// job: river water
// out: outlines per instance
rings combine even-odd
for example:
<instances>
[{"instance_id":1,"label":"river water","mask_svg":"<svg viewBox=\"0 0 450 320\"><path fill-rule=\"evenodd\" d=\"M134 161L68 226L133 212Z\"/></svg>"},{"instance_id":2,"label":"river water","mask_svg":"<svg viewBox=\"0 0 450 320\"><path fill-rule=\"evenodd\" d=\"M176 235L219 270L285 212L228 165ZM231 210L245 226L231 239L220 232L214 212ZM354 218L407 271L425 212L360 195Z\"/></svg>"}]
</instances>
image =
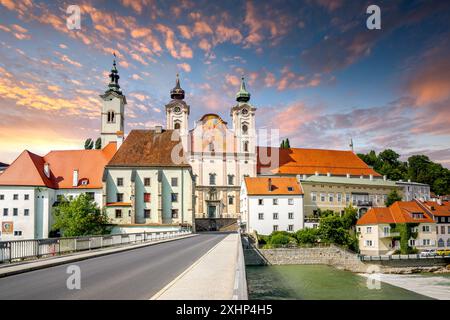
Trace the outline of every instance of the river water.
<instances>
[{"instance_id":1,"label":"river water","mask_svg":"<svg viewBox=\"0 0 450 320\"><path fill-rule=\"evenodd\" d=\"M321 265L285 265L283 266L249 266L246 268L249 299L266 300L290 299L307 300L311 299L324 300L336 299L343 300L422 300L431 298L402 288L385 283L381 283L380 289L369 289L367 286L367 279L361 276L348 271L339 270L329 266Z\"/></svg>"}]
</instances>

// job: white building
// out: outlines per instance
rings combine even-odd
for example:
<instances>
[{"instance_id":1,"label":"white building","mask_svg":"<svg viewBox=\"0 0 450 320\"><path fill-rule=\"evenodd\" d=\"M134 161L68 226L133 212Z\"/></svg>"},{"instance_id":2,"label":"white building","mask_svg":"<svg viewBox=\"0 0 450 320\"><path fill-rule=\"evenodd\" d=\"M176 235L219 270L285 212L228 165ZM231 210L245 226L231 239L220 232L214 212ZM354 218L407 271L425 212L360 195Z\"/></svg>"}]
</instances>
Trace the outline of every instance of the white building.
<instances>
[{"instance_id":1,"label":"white building","mask_svg":"<svg viewBox=\"0 0 450 320\"><path fill-rule=\"evenodd\" d=\"M48 238L52 225L52 208L60 196L75 197L83 193L89 194L101 208L102 204L102 176L104 167L116 151L116 143L110 143L105 148L98 150L53 151L42 157L25 150L19 156L0 177L0 222L2 226L0 240L17 240L39 238Z\"/></svg>"},{"instance_id":2,"label":"white building","mask_svg":"<svg viewBox=\"0 0 450 320\"><path fill-rule=\"evenodd\" d=\"M171 90L171 102L166 105L166 113L167 129L178 131L187 154L188 161L192 168L196 185L195 190L195 210L196 218L239 218L239 204L240 186L245 176L256 177L256 137L255 116L256 108L249 103L250 96L245 87L244 78L242 81L240 90L236 96L237 104L231 108L232 127L228 129L228 124L218 114L206 114L197 121L193 129L189 130L189 119L190 107L184 100L184 91L177 76L175 88Z\"/></svg>"},{"instance_id":3,"label":"white building","mask_svg":"<svg viewBox=\"0 0 450 320\"><path fill-rule=\"evenodd\" d=\"M427 184L419 183L415 182L411 182L411 180L405 181L400 180L396 182L396 185L400 187L403 193L402 198L403 201L411 201L415 199L419 199L425 201L431 200L430 199L430 186Z\"/></svg>"},{"instance_id":4,"label":"white building","mask_svg":"<svg viewBox=\"0 0 450 320\"><path fill-rule=\"evenodd\" d=\"M241 198L240 202L241 214L241 222L246 232L250 233L255 231L259 234L268 235L275 231L285 231L294 232L303 228L304 219L303 208L303 192L301 187L296 178L288 177L246 177L243 182L241 188Z\"/></svg>"},{"instance_id":5,"label":"white building","mask_svg":"<svg viewBox=\"0 0 450 320\"><path fill-rule=\"evenodd\" d=\"M439 200L433 201L425 201L415 200L434 220L436 223L436 233L437 249L450 249L450 202Z\"/></svg>"}]
</instances>

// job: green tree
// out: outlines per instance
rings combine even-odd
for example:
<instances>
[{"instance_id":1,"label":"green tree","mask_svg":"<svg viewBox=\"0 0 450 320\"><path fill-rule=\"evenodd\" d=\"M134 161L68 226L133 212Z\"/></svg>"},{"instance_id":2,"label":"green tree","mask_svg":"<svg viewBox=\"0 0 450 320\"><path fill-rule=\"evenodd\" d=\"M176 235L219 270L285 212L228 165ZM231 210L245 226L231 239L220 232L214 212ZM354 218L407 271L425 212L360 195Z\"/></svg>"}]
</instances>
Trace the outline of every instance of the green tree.
<instances>
[{"instance_id":1,"label":"green tree","mask_svg":"<svg viewBox=\"0 0 450 320\"><path fill-rule=\"evenodd\" d=\"M91 138L87 138L89 139L86 139L84 146L84 147L86 150L93 149L94 143L92 139Z\"/></svg>"},{"instance_id":2,"label":"green tree","mask_svg":"<svg viewBox=\"0 0 450 320\"><path fill-rule=\"evenodd\" d=\"M385 203L386 207L387 207L391 205L397 201L401 201L402 199L402 198L398 193L396 190L393 190L388 194L387 199Z\"/></svg>"},{"instance_id":3,"label":"green tree","mask_svg":"<svg viewBox=\"0 0 450 320\"><path fill-rule=\"evenodd\" d=\"M95 145L95 149L99 150L100 149L102 148L101 138L100 137L96 140Z\"/></svg>"},{"instance_id":4,"label":"green tree","mask_svg":"<svg viewBox=\"0 0 450 320\"><path fill-rule=\"evenodd\" d=\"M299 244L313 244L317 242L319 237L319 233L317 228L304 228L306 229L301 229L296 232L295 235L296 239Z\"/></svg>"},{"instance_id":5,"label":"green tree","mask_svg":"<svg viewBox=\"0 0 450 320\"><path fill-rule=\"evenodd\" d=\"M91 235L108 234L110 231L108 225L108 219L105 213L101 211L93 199L84 193L71 200L64 198L59 203L53 210L54 220L53 230L60 230L62 236L66 237Z\"/></svg>"},{"instance_id":6,"label":"green tree","mask_svg":"<svg viewBox=\"0 0 450 320\"><path fill-rule=\"evenodd\" d=\"M290 144L289 139L288 137L285 142L285 148L290 148Z\"/></svg>"},{"instance_id":7,"label":"green tree","mask_svg":"<svg viewBox=\"0 0 450 320\"><path fill-rule=\"evenodd\" d=\"M344 209L344 214L342 215L342 219L343 227L346 229L350 229L354 227L355 226L358 219L358 213L357 208L354 207L350 205Z\"/></svg>"}]
</instances>

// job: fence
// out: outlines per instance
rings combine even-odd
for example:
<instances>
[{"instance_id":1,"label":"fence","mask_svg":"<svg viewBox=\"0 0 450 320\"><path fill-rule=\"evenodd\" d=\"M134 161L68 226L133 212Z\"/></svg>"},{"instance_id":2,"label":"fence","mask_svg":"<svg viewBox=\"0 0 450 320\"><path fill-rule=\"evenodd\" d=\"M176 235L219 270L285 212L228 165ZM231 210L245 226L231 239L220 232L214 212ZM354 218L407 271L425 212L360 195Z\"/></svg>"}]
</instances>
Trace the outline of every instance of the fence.
<instances>
[{"instance_id":1,"label":"fence","mask_svg":"<svg viewBox=\"0 0 450 320\"><path fill-rule=\"evenodd\" d=\"M404 255L382 255L374 256L362 255L358 255L359 259L362 261L380 261L399 260L407 260L428 259L450 259L450 256L441 256L437 255L433 256L426 256L418 254L408 254Z\"/></svg>"},{"instance_id":2,"label":"fence","mask_svg":"<svg viewBox=\"0 0 450 320\"><path fill-rule=\"evenodd\" d=\"M115 234L96 236L78 237L58 238L38 239L28 240L6 241L0 242L0 264L2 263L28 259L61 255L76 252L135 243L139 243L155 241L183 236L191 233L190 228L183 228L176 231L154 232L147 232L123 234Z\"/></svg>"}]
</instances>

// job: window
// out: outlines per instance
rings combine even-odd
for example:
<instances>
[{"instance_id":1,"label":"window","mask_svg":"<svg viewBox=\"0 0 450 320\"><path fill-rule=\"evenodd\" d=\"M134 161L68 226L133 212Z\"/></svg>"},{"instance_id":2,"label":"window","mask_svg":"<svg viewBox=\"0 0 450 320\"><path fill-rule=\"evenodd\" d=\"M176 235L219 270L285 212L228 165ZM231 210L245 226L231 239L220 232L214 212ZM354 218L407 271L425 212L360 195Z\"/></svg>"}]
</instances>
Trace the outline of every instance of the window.
<instances>
[{"instance_id":1,"label":"window","mask_svg":"<svg viewBox=\"0 0 450 320\"><path fill-rule=\"evenodd\" d=\"M24 209L24 216L29 216L29 209Z\"/></svg>"},{"instance_id":2,"label":"window","mask_svg":"<svg viewBox=\"0 0 450 320\"><path fill-rule=\"evenodd\" d=\"M288 205L293 205L294 203L294 199L288 199Z\"/></svg>"},{"instance_id":3,"label":"window","mask_svg":"<svg viewBox=\"0 0 450 320\"><path fill-rule=\"evenodd\" d=\"M263 205L263 199L258 199L258 205Z\"/></svg>"},{"instance_id":4,"label":"window","mask_svg":"<svg viewBox=\"0 0 450 320\"><path fill-rule=\"evenodd\" d=\"M149 209L144 209L144 216L147 220L148 219L151 217L151 210Z\"/></svg>"},{"instance_id":5,"label":"window","mask_svg":"<svg viewBox=\"0 0 450 320\"><path fill-rule=\"evenodd\" d=\"M214 143L209 143L209 150L210 152L214 152L215 151L214 148Z\"/></svg>"},{"instance_id":6,"label":"window","mask_svg":"<svg viewBox=\"0 0 450 320\"><path fill-rule=\"evenodd\" d=\"M445 226L441 226L441 234L445 234Z\"/></svg>"},{"instance_id":7,"label":"window","mask_svg":"<svg viewBox=\"0 0 450 320\"><path fill-rule=\"evenodd\" d=\"M278 220L278 213L273 213L273 220Z\"/></svg>"},{"instance_id":8,"label":"window","mask_svg":"<svg viewBox=\"0 0 450 320\"><path fill-rule=\"evenodd\" d=\"M18 200L19 199L19 195L18 194L14 194L13 196L13 200Z\"/></svg>"},{"instance_id":9,"label":"window","mask_svg":"<svg viewBox=\"0 0 450 320\"><path fill-rule=\"evenodd\" d=\"M248 127L245 123L242 127L242 130L243 134L247 134L248 130Z\"/></svg>"},{"instance_id":10,"label":"window","mask_svg":"<svg viewBox=\"0 0 450 320\"><path fill-rule=\"evenodd\" d=\"M340 204L342 201L342 194L341 193L337 193L337 200Z\"/></svg>"},{"instance_id":11,"label":"window","mask_svg":"<svg viewBox=\"0 0 450 320\"><path fill-rule=\"evenodd\" d=\"M317 201L317 196L316 192L312 192L311 195L312 201L315 202Z\"/></svg>"},{"instance_id":12,"label":"window","mask_svg":"<svg viewBox=\"0 0 450 320\"><path fill-rule=\"evenodd\" d=\"M330 202L334 202L334 194L333 193L329 193L328 197L328 201Z\"/></svg>"},{"instance_id":13,"label":"window","mask_svg":"<svg viewBox=\"0 0 450 320\"><path fill-rule=\"evenodd\" d=\"M172 218L178 218L178 209L172 209Z\"/></svg>"},{"instance_id":14,"label":"window","mask_svg":"<svg viewBox=\"0 0 450 320\"><path fill-rule=\"evenodd\" d=\"M278 231L278 225L273 225L273 231Z\"/></svg>"},{"instance_id":15,"label":"window","mask_svg":"<svg viewBox=\"0 0 450 320\"><path fill-rule=\"evenodd\" d=\"M178 122L176 122L174 126L175 131L176 130L179 130L180 128L180 123Z\"/></svg>"},{"instance_id":16,"label":"window","mask_svg":"<svg viewBox=\"0 0 450 320\"><path fill-rule=\"evenodd\" d=\"M122 218L122 210L120 209L116 209L115 212L115 217L118 218Z\"/></svg>"},{"instance_id":17,"label":"window","mask_svg":"<svg viewBox=\"0 0 450 320\"><path fill-rule=\"evenodd\" d=\"M211 185L215 185L216 183L216 175L214 174L209 174L209 184Z\"/></svg>"},{"instance_id":18,"label":"window","mask_svg":"<svg viewBox=\"0 0 450 320\"><path fill-rule=\"evenodd\" d=\"M371 240L365 240L365 246L368 247L372 247L373 245L373 241Z\"/></svg>"},{"instance_id":19,"label":"window","mask_svg":"<svg viewBox=\"0 0 450 320\"><path fill-rule=\"evenodd\" d=\"M248 152L249 150L249 145L248 141L245 141L243 145L244 152Z\"/></svg>"},{"instance_id":20,"label":"window","mask_svg":"<svg viewBox=\"0 0 450 320\"><path fill-rule=\"evenodd\" d=\"M450 226L448 226L447 233L450 234Z\"/></svg>"},{"instance_id":21,"label":"window","mask_svg":"<svg viewBox=\"0 0 450 320\"><path fill-rule=\"evenodd\" d=\"M94 200L95 198L95 193L93 192L87 192L86 194L90 200Z\"/></svg>"},{"instance_id":22,"label":"window","mask_svg":"<svg viewBox=\"0 0 450 320\"><path fill-rule=\"evenodd\" d=\"M123 186L123 178L117 178L117 186Z\"/></svg>"},{"instance_id":23,"label":"window","mask_svg":"<svg viewBox=\"0 0 450 320\"><path fill-rule=\"evenodd\" d=\"M131 210L128 210L128 217L131 217Z\"/></svg>"},{"instance_id":24,"label":"window","mask_svg":"<svg viewBox=\"0 0 450 320\"><path fill-rule=\"evenodd\" d=\"M14 236L22 236L22 231L14 231Z\"/></svg>"},{"instance_id":25,"label":"window","mask_svg":"<svg viewBox=\"0 0 450 320\"><path fill-rule=\"evenodd\" d=\"M177 187L178 185L178 178L174 177L175 178L171 178L171 186L173 187Z\"/></svg>"},{"instance_id":26,"label":"window","mask_svg":"<svg viewBox=\"0 0 450 320\"><path fill-rule=\"evenodd\" d=\"M174 202L178 202L178 193L172 193L171 196L171 201Z\"/></svg>"},{"instance_id":27,"label":"window","mask_svg":"<svg viewBox=\"0 0 450 320\"><path fill-rule=\"evenodd\" d=\"M425 232L430 232L430 226L429 225L425 225L423 226L422 227L422 231Z\"/></svg>"},{"instance_id":28,"label":"window","mask_svg":"<svg viewBox=\"0 0 450 320\"><path fill-rule=\"evenodd\" d=\"M145 203L149 203L151 200L151 194L149 193L144 193L144 201Z\"/></svg>"},{"instance_id":29,"label":"window","mask_svg":"<svg viewBox=\"0 0 450 320\"><path fill-rule=\"evenodd\" d=\"M320 200L321 202L325 202L325 197L326 197L324 193L321 193L320 196Z\"/></svg>"},{"instance_id":30,"label":"window","mask_svg":"<svg viewBox=\"0 0 450 320\"><path fill-rule=\"evenodd\" d=\"M264 220L264 213L258 213L258 220Z\"/></svg>"},{"instance_id":31,"label":"window","mask_svg":"<svg viewBox=\"0 0 450 320\"><path fill-rule=\"evenodd\" d=\"M415 245L415 239L410 239L408 242L408 243L410 247L414 247Z\"/></svg>"},{"instance_id":32,"label":"window","mask_svg":"<svg viewBox=\"0 0 450 320\"><path fill-rule=\"evenodd\" d=\"M25 194L24 196L24 200L29 200L29 194Z\"/></svg>"},{"instance_id":33,"label":"window","mask_svg":"<svg viewBox=\"0 0 450 320\"><path fill-rule=\"evenodd\" d=\"M350 201L350 194L346 193L348 194L345 194L345 199L346 203L349 203Z\"/></svg>"},{"instance_id":34,"label":"window","mask_svg":"<svg viewBox=\"0 0 450 320\"><path fill-rule=\"evenodd\" d=\"M8 216L8 208L4 208L3 211L3 216Z\"/></svg>"},{"instance_id":35,"label":"window","mask_svg":"<svg viewBox=\"0 0 450 320\"><path fill-rule=\"evenodd\" d=\"M445 247L445 243L443 239L441 237L438 241L438 247Z\"/></svg>"},{"instance_id":36,"label":"window","mask_svg":"<svg viewBox=\"0 0 450 320\"><path fill-rule=\"evenodd\" d=\"M144 186L150 186L150 178L144 178Z\"/></svg>"},{"instance_id":37,"label":"window","mask_svg":"<svg viewBox=\"0 0 450 320\"><path fill-rule=\"evenodd\" d=\"M384 226L383 229L384 234L389 234L390 232L390 227L388 226Z\"/></svg>"},{"instance_id":38,"label":"window","mask_svg":"<svg viewBox=\"0 0 450 320\"><path fill-rule=\"evenodd\" d=\"M289 187L287 188L289 192L292 192L293 191L293 187Z\"/></svg>"},{"instance_id":39,"label":"window","mask_svg":"<svg viewBox=\"0 0 450 320\"><path fill-rule=\"evenodd\" d=\"M275 198L273 200L273 205L278 205L278 200L279 199Z\"/></svg>"},{"instance_id":40,"label":"window","mask_svg":"<svg viewBox=\"0 0 450 320\"><path fill-rule=\"evenodd\" d=\"M115 121L115 115L114 111L108 111L107 116L107 122L110 123L114 123Z\"/></svg>"},{"instance_id":41,"label":"window","mask_svg":"<svg viewBox=\"0 0 450 320\"><path fill-rule=\"evenodd\" d=\"M228 175L228 185L234 185L234 175Z\"/></svg>"},{"instance_id":42,"label":"window","mask_svg":"<svg viewBox=\"0 0 450 320\"><path fill-rule=\"evenodd\" d=\"M430 239L423 239L423 246L429 246L431 242Z\"/></svg>"},{"instance_id":43,"label":"window","mask_svg":"<svg viewBox=\"0 0 450 320\"><path fill-rule=\"evenodd\" d=\"M18 208L13 208L13 216L18 216Z\"/></svg>"},{"instance_id":44,"label":"window","mask_svg":"<svg viewBox=\"0 0 450 320\"><path fill-rule=\"evenodd\" d=\"M366 227L366 233L372 233L372 227Z\"/></svg>"},{"instance_id":45,"label":"window","mask_svg":"<svg viewBox=\"0 0 450 320\"><path fill-rule=\"evenodd\" d=\"M116 196L116 201L119 202L123 202L123 193L117 193Z\"/></svg>"},{"instance_id":46,"label":"window","mask_svg":"<svg viewBox=\"0 0 450 320\"><path fill-rule=\"evenodd\" d=\"M2 194L0 194L0 200L4 200L4 195Z\"/></svg>"},{"instance_id":47,"label":"window","mask_svg":"<svg viewBox=\"0 0 450 320\"><path fill-rule=\"evenodd\" d=\"M288 215L288 219L294 219L294 213L293 212L289 212Z\"/></svg>"},{"instance_id":48,"label":"window","mask_svg":"<svg viewBox=\"0 0 450 320\"><path fill-rule=\"evenodd\" d=\"M288 231L292 232L293 230L294 232L294 225L288 225Z\"/></svg>"},{"instance_id":49,"label":"window","mask_svg":"<svg viewBox=\"0 0 450 320\"><path fill-rule=\"evenodd\" d=\"M233 205L234 203L234 197L233 196L229 196L228 199L228 203L229 205Z\"/></svg>"}]
</instances>

